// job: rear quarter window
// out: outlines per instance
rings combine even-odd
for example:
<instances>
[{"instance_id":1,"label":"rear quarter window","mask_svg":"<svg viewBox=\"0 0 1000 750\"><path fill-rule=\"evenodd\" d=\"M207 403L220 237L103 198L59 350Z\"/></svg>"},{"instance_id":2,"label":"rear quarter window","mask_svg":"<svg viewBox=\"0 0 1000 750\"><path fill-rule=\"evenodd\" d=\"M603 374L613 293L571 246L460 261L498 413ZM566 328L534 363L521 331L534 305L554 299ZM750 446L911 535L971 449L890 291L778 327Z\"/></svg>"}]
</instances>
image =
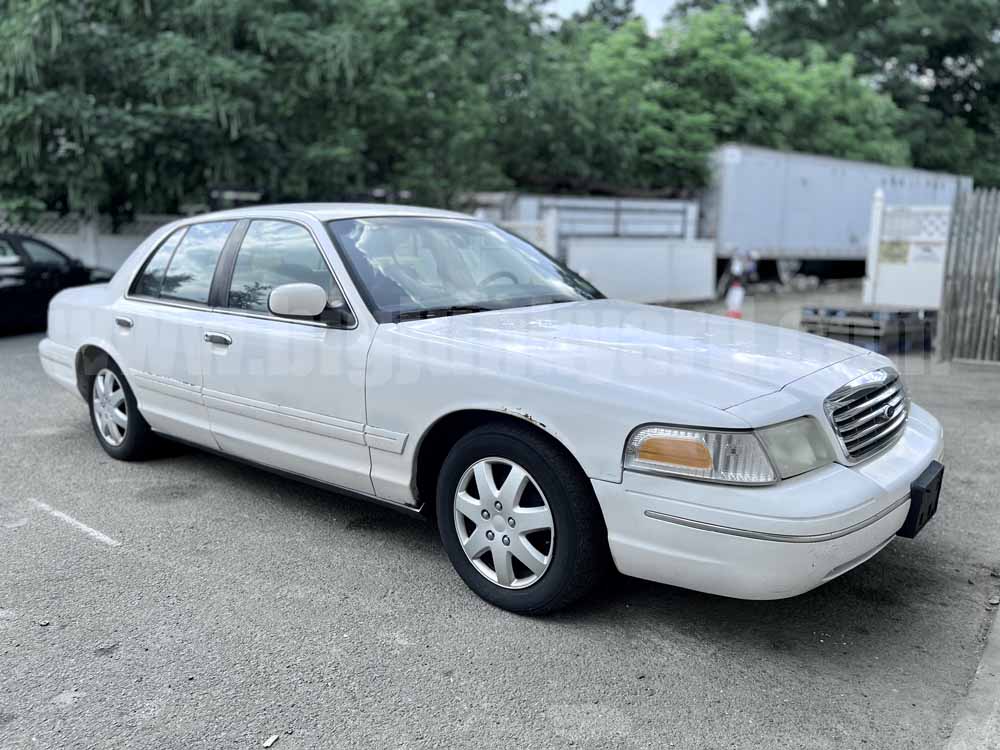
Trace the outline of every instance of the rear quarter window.
<instances>
[{"instance_id":1,"label":"rear quarter window","mask_svg":"<svg viewBox=\"0 0 1000 750\"><path fill-rule=\"evenodd\" d=\"M191 225L174 252L163 277L160 292L161 298L207 304L212 281L217 263L230 233L235 226L235 221L199 224Z\"/></svg>"},{"instance_id":2,"label":"rear quarter window","mask_svg":"<svg viewBox=\"0 0 1000 750\"><path fill-rule=\"evenodd\" d=\"M184 235L186 228L181 228L172 233L154 252L147 261L143 269L135 281L131 290L131 294L135 295L153 297L159 296L164 273L174 251Z\"/></svg>"}]
</instances>

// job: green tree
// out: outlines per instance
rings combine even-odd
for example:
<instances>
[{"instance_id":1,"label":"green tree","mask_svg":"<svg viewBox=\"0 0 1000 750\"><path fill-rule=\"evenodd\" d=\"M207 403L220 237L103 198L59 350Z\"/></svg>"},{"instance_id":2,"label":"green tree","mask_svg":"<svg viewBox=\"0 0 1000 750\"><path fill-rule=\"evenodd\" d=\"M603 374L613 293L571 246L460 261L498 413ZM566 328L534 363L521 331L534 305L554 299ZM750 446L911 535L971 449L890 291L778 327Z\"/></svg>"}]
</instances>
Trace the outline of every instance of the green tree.
<instances>
[{"instance_id":1,"label":"green tree","mask_svg":"<svg viewBox=\"0 0 1000 750\"><path fill-rule=\"evenodd\" d=\"M90 3L79 0L27 0L7 3L0 20L0 193L17 201L27 195L37 201L56 202L88 213L128 211L133 199L155 208L171 208L194 187L209 181L242 177L256 154L266 153L275 138L254 117L268 77L259 60L231 45L233 14L222 4L202 3L202 15L189 10L160 11L142 2ZM199 43L185 33L185 27L198 24L205 30Z\"/></svg>"},{"instance_id":2,"label":"green tree","mask_svg":"<svg viewBox=\"0 0 1000 750\"><path fill-rule=\"evenodd\" d=\"M672 7L669 15L674 18L682 18L692 13L711 10L722 7L727 7L745 16L749 12L760 8L765 0L678 0Z\"/></svg>"},{"instance_id":3,"label":"green tree","mask_svg":"<svg viewBox=\"0 0 1000 750\"><path fill-rule=\"evenodd\" d=\"M603 24L612 30L618 29L627 23L637 18L634 5L634 0L591 0L587 9L582 13L574 13L573 22L582 23L597 22Z\"/></svg>"},{"instance_id":4,"label":"green tree","mask_svg":"<svg viewBox=\"0 0 1000 750\"><path fill-rule=\"evenodd\" d=\"M534 13L493 0L468 0L459 6L444 0L217 0L88 2L84 0L6 0L0 16L0 198L9 206L51 204L91 213L125 214L134 209L173 211L184 201L203 202L207 185L231 183L263 187L273 199L340 198L381 188L433 203L449 203L465 189L506 185L494 155L495 97L509 85L506 62L531 35Z\"/></svg>"},{"instance_id":5,"label":"green tree","mask_svg":"<svg viewBox=\"0 0 1000 750\"><path fill-rule=\"evenodd\" d=\"M577 23L544 40L527 71L522 93L503 99L500 137L506 172L516 184L536 190L625 194L673 194L703 184L707 177L707 156L714 143L706 115L671 106L669 90L654 74L656 43L646 32L642 21L632 21L615 30L600 22Z\"/></svg>"},{"instance_id":6,"label":"green tree","mask_svg":"<svg viewBox=\"0 0 1000 750\"><path fill-rule=\"evenodd\" d=\"M204 203L209 185L230 184L262 188L271 200L335 200L375 194L438 205L457 205L468 191L507 188L626 194L681 195L707 182L709 152L722 139L898 163L906 160L906 146L892 134L899 125L899 110L855 73L851 58L812 53L802 62L765 54L735 10L693 13L652 37L627 0L599 0L582 16L554 30L543 22L536 0L0 0L0 204L20 209L47 206L122 217L135 210L175 212L184 203Z\"/></svg>"},{"instance_id":7,"label":"green tree","mask_svg":"<svg viewBox=\"0 0 1000 750\"><path fill-rule=\"evenodd\" d=\"M656 73L667 85L673 104L684 111L708 113L712 130L718 141L739 141L782 149L790 149L848 158L903 164L908 163L908 146L895 134L902 114L888 97L877 93L871 83L857 76L853 59L849 55L829 60L819 49L806 60L788 60L762 51L739 13L725 6L711 11L694 13L664 31Z\"/></svg>"},{"instance_id":8,"label":"green tree","mask_svg":"<svg viewBox=\"0 0 1000 750\"><path fill-rule=\"evenodd\" d=\"M406 190L415 200L442 205L454 204L465 190L506 188L510 184L501 169L497 147L498 101L519 96L523 80L522 69L528 63L535 40L532 34L533 14L501 2L477 0L456 4L441 0L369 0L359 15L359 24L371 63L354 83L351 118L364 138L365 171L362 182L387 189L393 195Z\"/></svg>"},{"instance_id":9,"label":"green tree","mask_svg":"<svg viewBox=\"0 0 1000 750\"><path fill-rule=\"evenodd\" d=\"M996 39L1000 24L1000 5L993 0L956 0L946 3L923 0L770 0L768 15L759 31L762 42L773 51L789 57L808 58L818 45L834 56L850 54L856 58L859 72L871 76L905 113L898 131L910 144L915 164L926 168L971 173L978 181L1000 185L1000 111L997 104L1000 93L1000 45Z\"/></svg>"}]
</instances>

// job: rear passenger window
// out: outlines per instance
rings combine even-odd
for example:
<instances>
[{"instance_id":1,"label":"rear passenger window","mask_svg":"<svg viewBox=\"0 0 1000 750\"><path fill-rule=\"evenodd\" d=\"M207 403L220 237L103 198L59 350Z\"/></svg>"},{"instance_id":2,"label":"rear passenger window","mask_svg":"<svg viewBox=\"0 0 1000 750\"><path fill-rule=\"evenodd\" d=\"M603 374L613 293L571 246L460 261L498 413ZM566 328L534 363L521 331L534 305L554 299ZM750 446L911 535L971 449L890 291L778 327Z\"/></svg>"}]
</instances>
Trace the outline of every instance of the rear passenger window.
<instances>
[{"instance_id":1,"label":"rear passenger window","mask_svg":"<svg viewBox=\"0 0 1000 750\"><path fill-rule=\"evenodd\" d=\"M228 237L235 225L236 221L227 221L191 225L175 250L163 276L159 294L163 298L207 304L212 281L217 262Z\"/></svg>"},{"instance_id":2,"label":"rear passenger window","mask_svg":"<svg viewBox=\"0 0 1000 750\"><path fill-rule=\"evenodd\" d=\"M175 249L184 235L186 228L181 228L172 233L158 248L146 263L145 267L133 286L131 293L135 295L155 297L159 295L164 272Z\"/></svg>"},{"instance_id":3,"label":"rear passenger window","mask_svg":"<svg viewBox=\"0 0 1000 750\"><path fill-rule=\"evenodd\" d=\"M335 303L341 300L339 291L323 258L310 233L302 226L284 221L255 220L250 225L238 252L228 297L228 307L268 314L268 300L271 290L284 284L305 282L320 285L327 293L328 299Z\"/></svg>"}]
</instances>

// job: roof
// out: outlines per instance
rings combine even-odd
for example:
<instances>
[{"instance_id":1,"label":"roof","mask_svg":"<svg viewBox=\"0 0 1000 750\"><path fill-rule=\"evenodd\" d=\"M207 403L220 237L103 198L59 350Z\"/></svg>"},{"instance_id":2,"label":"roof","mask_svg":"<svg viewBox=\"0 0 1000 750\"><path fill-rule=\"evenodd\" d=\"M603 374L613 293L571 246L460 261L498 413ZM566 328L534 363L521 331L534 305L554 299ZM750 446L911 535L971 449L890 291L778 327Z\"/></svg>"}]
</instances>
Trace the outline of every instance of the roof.
<instances>
[{"instance_id":1,"label":"roof","mask_svg":"<svg viewBox=\"0 0 1000 750\"><path fill-rule=\"evenodd\" d=\"M209 218L249 218L264 214L277 215L309 215L321 221L369 217L398 216L463 219L475 218L467 214L438 209L414 206L373 203L297 203L291 204L257 205L219 211L188 218L202 220Z\"/></svg>"}]
</instances>

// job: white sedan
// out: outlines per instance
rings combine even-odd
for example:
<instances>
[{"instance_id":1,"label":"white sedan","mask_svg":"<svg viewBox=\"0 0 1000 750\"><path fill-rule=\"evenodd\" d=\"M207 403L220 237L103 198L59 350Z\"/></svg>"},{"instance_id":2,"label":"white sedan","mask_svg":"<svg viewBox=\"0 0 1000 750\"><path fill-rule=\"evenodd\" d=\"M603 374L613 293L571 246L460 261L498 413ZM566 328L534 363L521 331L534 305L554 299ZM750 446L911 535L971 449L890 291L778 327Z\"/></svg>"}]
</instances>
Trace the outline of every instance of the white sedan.
<instances>
[{"instance_id":1,"label":"white sedan","mask_svg":"<svg viewBox=\"0 0 1000 750\"><path fill-rule=\"evenodd\" d=\"M542 613L563 607L587 592L612 565L625 574L732 597L768 599L798 595L863 563L900 535L913 537L935 512L941 480L942 429L936 419L910 400L900 376L887 358L852 346L792 331L697 313L607 300L590 284L531 245L489 223L448 211L380 205L312 204L240 209L185 219L163 227L146 240L108 283L63 291L50 305L48 335L38 346L45 372L87 401L97 441L115 459L140 459L160 435L436 520L445 549L460 576L483 599L515 612Z\"/></svg>"}]
</instances>

